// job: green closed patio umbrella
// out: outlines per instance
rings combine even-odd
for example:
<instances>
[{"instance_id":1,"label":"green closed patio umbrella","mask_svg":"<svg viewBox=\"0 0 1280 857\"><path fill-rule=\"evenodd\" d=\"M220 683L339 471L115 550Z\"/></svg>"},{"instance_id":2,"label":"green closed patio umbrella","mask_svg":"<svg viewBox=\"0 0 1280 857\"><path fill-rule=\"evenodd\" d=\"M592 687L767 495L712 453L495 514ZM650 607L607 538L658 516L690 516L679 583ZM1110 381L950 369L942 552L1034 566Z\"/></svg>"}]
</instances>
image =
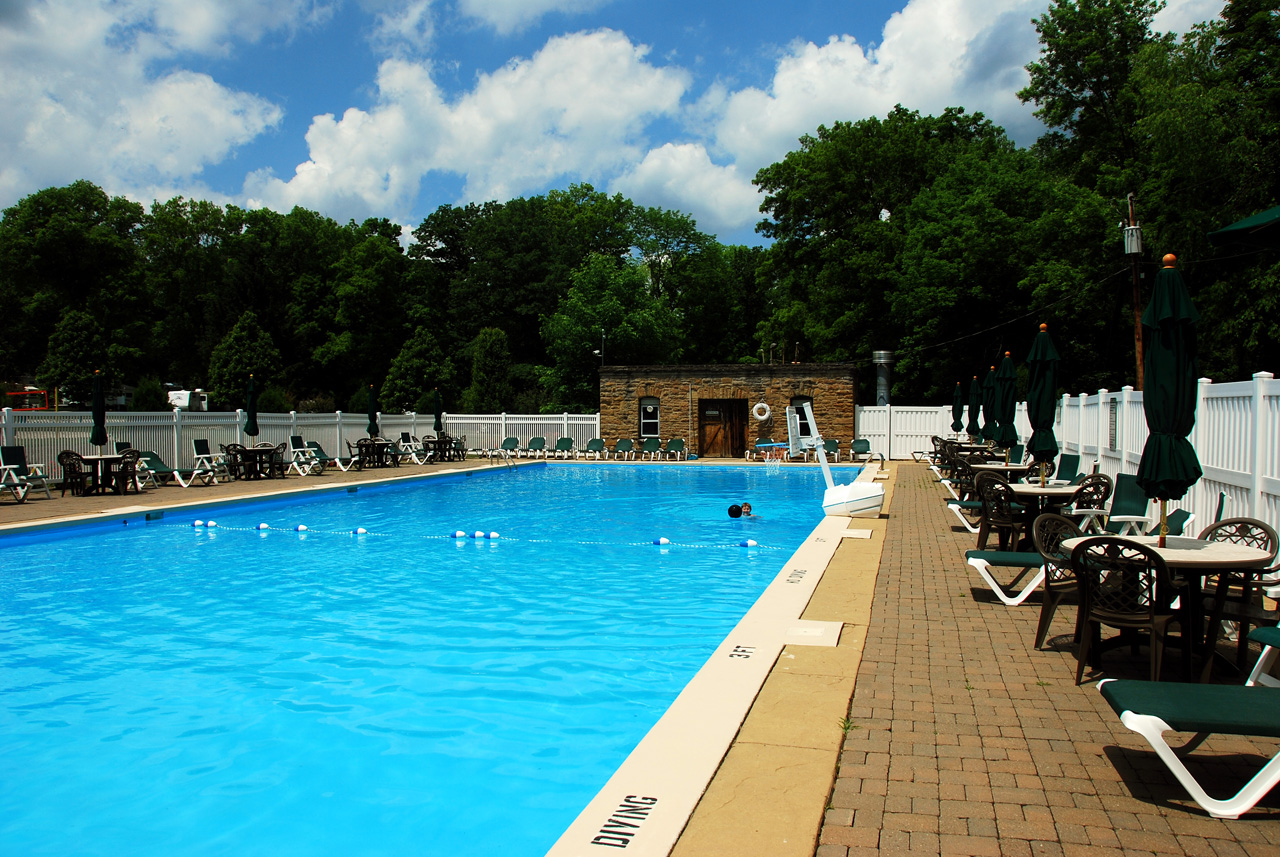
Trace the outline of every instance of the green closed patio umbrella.
<instances>
[{"instance_id":1,"label":"green closed patio umbrella","mask_svg":"<svg viewBox=\"0 0 1280 857\"><path fill-rule=\"evenodd\" d=\"M1016 412L1016 383L1017 373L1009 352L1006 351L995 377L997 434L996 439L997 446L1008 449L1017 444L1018 436L1015 424Z\"/></svg>"},{"instance_id":2,"label":"green closed patio umbrella","mask_svg":"<svg viewBox=\"0 0 1280 857\"><path fill-rule=\"evenodd\" d=\"M1159 500L1161 511L1160 543L1162 547L1167 533L1167 501L1180 499L1203 474L1196 454L1187 437L1194 426L1197 397L1197 344L1196 323L1199 317L1180 273L1174 266L1177 258L1170 254L1164 257L1165 267L1158 272L1151 300L1142 317L1145 336L1143 405L1149 431L1135 479L1148 498Z\"/></svg>"},{"instance_id":3,"label":"green closed patio umbrella","mask_svg":"<svg viewBox=\"0 0 1280 857\"><path fill-rule=\"evenodd\" d=\"M1056 378L1059 355L1045 324L1041 324L1026 362L1030 371L1027 405L1032 432L1027 444L1027 450L1041 467L1041 478L1043 483L1044 475L1043 465L1053 461L1059 450L1054 431L1054 423L1056 411Z\"/></svg>"},{"instance_id":4,"label":"green closed patio umbrella","mask_svg":"<svg viewBox=\"0 0 1280 857\"><path fill-rule=\"evenodd\" d=\"M444 431L443 416L443 405L442 398L439 393L438 388L434 388L432 392L432 407L434 418L433 430L437 436Z\"/></svg>"},{"instance_id":5,"label":"green closed patio umbrella","mask_svg":"<svg viewBox=\"0 0 1280 857\"><path fill-rule=\"evenodd\" d=\"M957 434L964 430L963 418L965 402L963 393L960 382L958 380L953 392L952 410L953 420L951 424L952 431Z\"/></svg>"},{"instance_id":6,"label":"green closed patio umbrella","mask_svg":"<svg viewBox=\"0 0 1280 857\"><path fill-rule=\"evenodd\" d=\"M378 422L378 414L379 408L376 394L372 385L370 385L368 396L368 424L366 430L371 438L379 436L380 432Z\"/></svg>"},{"instance_id":7,"label":"green closed patio umbrella","mask_svg":"<svg viewBox=\"0 0 1280 857\"><path fill-rule=\"evenodd\" d=\"M998 432L996 420L996 404L995 365L991 366L982 383L982 415L983 421L981 434L984 441L992 442L997 439Z\"/></svg>"},{"instance_id":8,"label":"green closed patio umbrella","mask_svg":"<svg viewBox=\"0 0 1280 857\"><path fill-rule=\"evenodd\" d=\"M974 374L969 390L968 411L968 420L966 431L972 441L980 438L981 430L979 422L979 416L982 405L982 385Z\"/></svg>"},{"instance_id":9,"label":"green closed patio umbrella","mask_svg":"<svg viewBox=\"0 0 1280 857\"><path fill-rule=\"evenodd\" d=\"M259 428L257 420L258 396L255 386L254 375L250 374L246 398L246 418L244 428L244 434L251 437L256 437L259 433Z\"/></svg>"},{"instance_id":10,"label":"green closed patio umbrella","mask_svg":"<svg viewBox=\"0 0 1280 857\"><path fill-rule=\"evenodd\" d=\"M92 389L91 408L93 424L89 441L91 445L101 447L106 445L108 441L105 425L106 410L105 399L100 370L95 370Z\"/></svg>"}]
</instances>

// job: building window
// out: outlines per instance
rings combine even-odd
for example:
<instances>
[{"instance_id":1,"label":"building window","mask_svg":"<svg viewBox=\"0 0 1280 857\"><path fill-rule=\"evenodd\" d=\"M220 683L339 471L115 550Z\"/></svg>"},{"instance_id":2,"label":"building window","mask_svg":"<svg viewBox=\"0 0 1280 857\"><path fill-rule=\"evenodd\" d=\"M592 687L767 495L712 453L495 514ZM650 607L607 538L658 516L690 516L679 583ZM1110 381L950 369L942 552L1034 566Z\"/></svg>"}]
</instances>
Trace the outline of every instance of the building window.
<instances>
[{"instance_id":1,"label":"building window","mask_svg":"<svg viewBox=\"0 0 1280 857\"><path fill-rule=\"evenodd\" d=\"M800 433L801 437L811 437L813 432L808 420L807 415L801 405L807 403L812 404L813 399L809 396L796 396L791 398L790 404L796 411L799 423Z\"/></svg>"},{"instance_id":2,"label":"building window","mask_svg":"<svg viewBox=\"0 0 1280 857\"><path fill-rule=\"evenodd\" d=\"M639 404L639 435L643 438L660 436L659 429L659 418L660 414L659 399L652 397L641 397Z\"/></svg>"}]
</instances>

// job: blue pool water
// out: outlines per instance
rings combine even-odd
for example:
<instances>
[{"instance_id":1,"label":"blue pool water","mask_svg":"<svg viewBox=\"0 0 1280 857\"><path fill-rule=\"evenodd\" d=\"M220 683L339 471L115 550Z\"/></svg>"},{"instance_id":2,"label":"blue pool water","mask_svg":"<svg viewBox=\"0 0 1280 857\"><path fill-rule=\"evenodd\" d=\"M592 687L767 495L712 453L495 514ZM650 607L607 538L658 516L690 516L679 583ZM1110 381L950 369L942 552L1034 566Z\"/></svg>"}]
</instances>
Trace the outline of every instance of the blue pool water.
<instances>
[{"instance_id":1,"label":"blue pool water","mask_svg":"<svg viewBox=\"0 0 1280 857\"><path fill-rule=\"evenodd\" d=\"M272 501L41 535L0 538L0 854L167 855L540 855L548 848L652 725L820 519L821 473L808 469L567 467L547 466L332 493L306 501ZM731 521L725 509L751 499L759 519ZM497 540L443 538L456 529L499 532ZM217 529L191 527L196 518L217 520Z\"/></svg>"}]
</instances>

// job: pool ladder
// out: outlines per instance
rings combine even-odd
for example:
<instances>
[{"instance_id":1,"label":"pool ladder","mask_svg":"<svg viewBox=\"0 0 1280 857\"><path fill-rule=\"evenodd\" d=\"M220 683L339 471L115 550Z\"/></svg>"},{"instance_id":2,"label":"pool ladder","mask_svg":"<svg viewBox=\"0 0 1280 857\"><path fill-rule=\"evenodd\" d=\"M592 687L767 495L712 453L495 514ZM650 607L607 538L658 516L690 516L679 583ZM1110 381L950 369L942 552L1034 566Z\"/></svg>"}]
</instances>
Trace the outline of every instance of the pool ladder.
<instances>
[{"instance_id":1,"label":"pool ladder","mask_svg":"<svg viewBox=\"0 0 1280 857\"><path fill-rule=\"evenodd\" d=\"M498 448L491 451L490 458L491 460L494 454L496 454L501 458L506 465L508 470L513 470L513 466L511 462L511 457L509 451L505 449Z\"/></svg>"}]
</instances>

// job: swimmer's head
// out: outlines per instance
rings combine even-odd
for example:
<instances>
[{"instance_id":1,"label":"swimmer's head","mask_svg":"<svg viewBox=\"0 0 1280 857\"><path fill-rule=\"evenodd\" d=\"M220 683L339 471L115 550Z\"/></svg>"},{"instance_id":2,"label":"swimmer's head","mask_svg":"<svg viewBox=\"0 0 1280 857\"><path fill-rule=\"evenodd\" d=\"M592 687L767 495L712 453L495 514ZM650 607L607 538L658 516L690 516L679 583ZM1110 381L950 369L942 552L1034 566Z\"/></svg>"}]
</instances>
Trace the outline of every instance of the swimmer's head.
<instances>
[{"instance_id":1,"label":"swimmer's head","mask_svg":"<svg viewBox=\"0 0 1280 857\"><path fill-rule=\"evenodd\" d=\"M728 507L728 515L732 518L739 518L742 514L743 510L741 506L734 504Z\"/></svg>"},{"instance_id":2,"label":"swimmer's head","mask_svg":"<svg viewBox=\"0 0 1280 857\"><path fill-rule=\"evenodd\" d=\"M742 514L747 515L752 515L752 508L750 504L745 502L741 504L741 510Z\"/></svg>"}]
</instances>

